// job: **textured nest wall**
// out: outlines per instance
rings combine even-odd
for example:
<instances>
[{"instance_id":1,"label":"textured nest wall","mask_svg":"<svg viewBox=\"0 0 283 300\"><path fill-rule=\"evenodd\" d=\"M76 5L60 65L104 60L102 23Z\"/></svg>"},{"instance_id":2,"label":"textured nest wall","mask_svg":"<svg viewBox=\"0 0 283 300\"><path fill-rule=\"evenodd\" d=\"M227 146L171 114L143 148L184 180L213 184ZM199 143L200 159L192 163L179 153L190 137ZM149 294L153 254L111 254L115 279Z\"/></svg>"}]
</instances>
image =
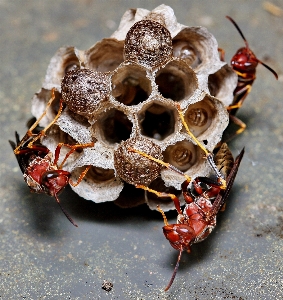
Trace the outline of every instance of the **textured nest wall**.
<instances>
[{"instance_id":1,"label":"textured nest wall","mask_svg":"<svg viewBox=\"0 0 283 300\"><path fill-rule=\"evenodd\" d=\"M37 118L41 115L51 97L51 89L56 88L56 100L41 123L43 127L53 120L58 110L60 98L64 100L66 107L57 122L42 141L53 152L60 141L71 144L95 142L94 147L76 151L68 160L64 168L72 173L72 179L76 180L87 164L92 166L84 179L77 187L73 187L74 191L82 197L95 202L115 201L117 205L124 207L132 207L146 202L152 210L159 204L165 211L175 208L171 200L159 198L149 194L144 197L140 190L134 188L133 184L143 184L160 191L170 191L179 195L180 186L184 179L179 174L163 168L158 164L136 153L129 152L127 148L135 148L168 162L192 177L207 176L210 170L201 150L194 142L183 127L176 106L177 102L191 131L211 152L220 140L229 120L226 106L232 102L234 89L237 83L237 76L225 62L220 61L217 42L213 35L204 27L189 27L178 23L173 11L169 6L162 5L151 11L140 9L126 11L117 30L110 38L105 38L86 50L80 50L73 47L61 47L51 60L41 90L35 94L32 103L32 113Z\"/></svg>"}]
</instances>

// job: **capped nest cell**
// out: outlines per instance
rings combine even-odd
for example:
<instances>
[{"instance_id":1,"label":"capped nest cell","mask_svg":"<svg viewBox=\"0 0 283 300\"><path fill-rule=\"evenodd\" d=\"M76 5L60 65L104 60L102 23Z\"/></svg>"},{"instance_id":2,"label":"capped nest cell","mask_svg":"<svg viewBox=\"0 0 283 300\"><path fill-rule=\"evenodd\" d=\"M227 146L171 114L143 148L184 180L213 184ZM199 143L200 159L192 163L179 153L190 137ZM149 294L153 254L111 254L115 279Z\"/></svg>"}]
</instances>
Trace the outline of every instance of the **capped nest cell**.
<instances>
[{"instance_id":1,"label":"capped nest cell","mask_svg":"<svg viewBox=\"0 0 283 300\"><path fill-rule=\"evenodd\" d=\"M179 196L184 177L178 173L167 169L159 163L130 150L135 149L143 152L155 158L169 163L191 177L206 176L210 173L210 168L201 149L195 143L182 124L176 103L190 130L208 150L212 151L221 138L229 120L226 108L233 100L233 92L237 83L237 76L229 66L219 58L217 41L205 27L190 27L178 23L172 9L165 5L160 5L151 12L144 9L129 10L124 14L118 29L110 38L106 38L86 50L80 50L73 47L61 47L51 60L42 88L33 98L32 113L37 118L41 115L51 95L51 89L56 88L56 99L41 122L41 126L47 125L56 115L60 98L65 102L66 106L56 124L51 128L42 142L53 152L58 142L67 141L74 143L85 143L94 142L94 146L77 151L69 157L64 168L71 172L74 182L87 165L92 166L82 182L72 189L82 197L95 202L113 201L121 207L132 207L146 202L152 210L158 204L165 210L174 209L171 199L159 198L134 187L134 185L146 185L159 191L172 192Z\"/></svg>"}]
</instances>

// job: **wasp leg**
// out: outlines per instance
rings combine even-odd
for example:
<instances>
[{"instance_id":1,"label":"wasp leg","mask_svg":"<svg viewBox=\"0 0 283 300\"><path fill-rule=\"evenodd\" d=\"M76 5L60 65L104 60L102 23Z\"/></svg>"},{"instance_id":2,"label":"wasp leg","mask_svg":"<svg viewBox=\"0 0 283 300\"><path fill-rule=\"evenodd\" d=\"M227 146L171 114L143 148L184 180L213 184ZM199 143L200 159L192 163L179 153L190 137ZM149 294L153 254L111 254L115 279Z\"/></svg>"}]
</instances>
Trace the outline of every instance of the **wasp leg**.
<instances>
[{"instance_id":1,"label":"wasp leg","mask_svg":"<svg viewBox=\"0 0 283 300\"><path fill-rule=\"evenodd\" d=\"M55 153L54 164L57 165L61 149L63 146L67 147L71 149L66 155L62 162L58 168L61 169L68 158L73 152L79 148L84 148L93 147L94 145L93 141L92 143L80 144L72 145L61 143L58 144L56 148Z\"/></svg>"},{"instance_id":2,"label":"wasp leg","mask_svg":"<svg viewBox=\"0 0 283 300\"><path fill-rule=\"evenodd\" d=\"M140 188L145 190L146 191L153 193L157 196L161 198L165 198L170 197L174 203L176 209L178 213L178 214L182 214L182 211L180 205L180 201L176 195L168 193L160 192L157 191L149 188L143 185L135 185L136 188Z\"/></svg>"}]
</instances>

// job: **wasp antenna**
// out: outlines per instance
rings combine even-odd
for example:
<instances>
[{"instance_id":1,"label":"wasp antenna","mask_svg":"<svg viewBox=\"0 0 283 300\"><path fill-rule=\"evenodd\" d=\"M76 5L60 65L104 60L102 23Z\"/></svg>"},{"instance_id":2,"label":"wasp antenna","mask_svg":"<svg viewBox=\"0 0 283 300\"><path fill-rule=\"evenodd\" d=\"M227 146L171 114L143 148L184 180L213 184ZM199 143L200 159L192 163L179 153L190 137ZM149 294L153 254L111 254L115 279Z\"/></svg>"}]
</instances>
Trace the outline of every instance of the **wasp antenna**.
<instances>
[{"instance_id":1,"label":"wasp antenna","mask_svg":"<svg viewBox=\"0 0 283 300\"><path fill-rule=\"evenodd\" d=\"M54 196L62 211L70 222L76 227L78 227L78 226L69 215L62 206L56 194Z\"/></svg>"},{"instance_id":2,"label":"wasp antenna","mask_svg":"<svg viewBox=\"0 0 283 300\"><path fill-rule=\"evenodd\" d=\"M270 67L261 61L257 59L259 63L269 70L275 77L278 81L278 74Z\"/></svg>"},{"instance_id":3,"label":"wasp antenna","mask_svg":"<svg viewBox=\"0 0 283 300\"><path fill-rule=\"evenodd\" d=\"M239 33L243 39L245 43L247 48L249 48L248 42L247 41L241 30L237 24L230 16L226 16L226 18L230 20L234 25Z\"/></svg>"},{"instance_id":4,"label":"wasp antenna","mask_svg":"<svg viewBox=\"0 0 283 300\"><path fill-rule=\"evenodd\" d=\"M161 213L164 220L165 227L166 226L168 226L168 221L164 212L160 207L161 206L157 205L157 210Z\"/></svg>"},{"instance_id":5,"label":"wasp antenna","mask_svg":"<svg viewBox=\"0 0 283 300\"><path fill-rule=\"evenodd\" d=\"M170 280L170 281L164 290L164 291L168 291L170 288L175 278L179 265L179 264L183 250L181 246L181 248L178 256L177 262L175 266L174 271Z\"/></svg>"}]
</instances>

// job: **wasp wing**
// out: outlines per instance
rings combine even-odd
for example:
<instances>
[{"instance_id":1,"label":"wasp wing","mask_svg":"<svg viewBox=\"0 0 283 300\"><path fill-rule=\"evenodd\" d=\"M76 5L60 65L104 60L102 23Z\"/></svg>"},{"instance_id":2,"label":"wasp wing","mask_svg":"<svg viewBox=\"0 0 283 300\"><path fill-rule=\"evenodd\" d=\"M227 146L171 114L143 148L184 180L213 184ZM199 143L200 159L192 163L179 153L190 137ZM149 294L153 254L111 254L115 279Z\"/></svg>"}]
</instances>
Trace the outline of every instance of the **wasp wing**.
<instances>
[{"instance_id":1,"label":"wasp wing","mask_svg":"<svg viewBox=\"0 0 283 300\"><path fill-rule=\"evenodd\" d=\"M211 213L216 215L226 201L229 195L235 179L242 159L245 151L244 148L243 148L239 155L236 158L232 168L226 180L227 185L226 189L219 193L215 199L215 200L213 203L213 205Z\"/></svg>"}]
</instances>

